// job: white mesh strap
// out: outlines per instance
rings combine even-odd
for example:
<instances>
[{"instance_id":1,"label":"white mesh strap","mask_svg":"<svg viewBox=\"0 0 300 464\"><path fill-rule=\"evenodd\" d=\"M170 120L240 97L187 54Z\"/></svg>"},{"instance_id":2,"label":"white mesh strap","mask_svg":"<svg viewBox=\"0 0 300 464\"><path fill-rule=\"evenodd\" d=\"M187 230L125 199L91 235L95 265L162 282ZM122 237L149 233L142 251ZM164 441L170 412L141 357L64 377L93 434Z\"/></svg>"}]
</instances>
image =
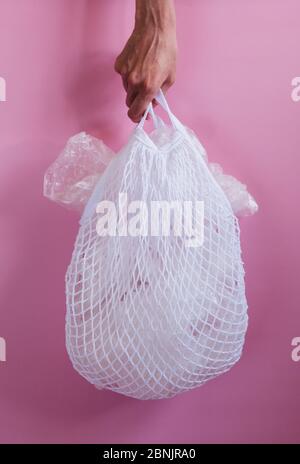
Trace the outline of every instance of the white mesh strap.
<instances>
[{"instance_id":1,"label":"white mesh strap","mask_svg":"<svg viewBox=\"0 0 300 464\"><path fill-rule=\"evenodd\" d=\"M156 129L160 127L164 127L165 125L164 121L154 112L154 108L153 107L152 102L150 102L149 107L149 114L151 115L153 122L154 126Z\"/></svg>"},{"instance_id":2,"label":"white mesh strap","mask_svg":"<svg viewBox=\"0 0 300 464\"><path fill-rule=\"evenodd\" d=\"M151 116L155 127L157 128L159 126L158 117L155 113L153 107L152 102L150 102L149 107L149 113Z\"/></svg>"},{"instance_id":3,"label":"white mesh strap","mask_svg":"<svg viewBox=\"0 0 300 464\"><path fill-rule=\"evenodd\" d=\"M151 115L154 125L157 128L159 126L158 117L155 113L153 109L152 102L150 102L141 120L138 125L138 127L143 128L145 121L149 113Z\"/></svg>"},{"instance_id":4,"label":"white mesh strap","mask_svg":"<svg viewBox=\"0 0 300 464\"><path fill-rule=\"evenodd\" d=\"M161 88L155 98L155 99L162 107L167 113L171 121L175 118L175 117L171 111L168 104L165 96Z\"/></svg>"},{"instance_id":5,"label":"white mesh strap","mask_svg":"<svg viewBox=\"0 0 300 464\"><path fill-rule=\"evenodd\" d=\"M167 102L165 95L162 90L161 88L155 98L155 99L162 107L167 113L174 128L185 134L186 134L186 130L184 126L172 112Z\"/></svg>"},{"instance_id":6,"label":"white mesh strap","mask_svg":"<svg viewBox=\"0 0 300 464\"><path fill-rule=\"evenodd\" d=\"M171 123L173 127L185 135L187 135L186 130L184 126L175 116L170 109L165 96L162 90L160 89L158 93L155 97L155 99L161 106L164 109L168 115ZM139 124L138 123L138 128L143 128L147 115L150 113L153 118L152 114L155 114L153 108L152 103L150 102ZM164 125L163 121L155 115L155 116L160 124ZM155 124L155 119L154 122Z\"/></svg>"}]
</instances>

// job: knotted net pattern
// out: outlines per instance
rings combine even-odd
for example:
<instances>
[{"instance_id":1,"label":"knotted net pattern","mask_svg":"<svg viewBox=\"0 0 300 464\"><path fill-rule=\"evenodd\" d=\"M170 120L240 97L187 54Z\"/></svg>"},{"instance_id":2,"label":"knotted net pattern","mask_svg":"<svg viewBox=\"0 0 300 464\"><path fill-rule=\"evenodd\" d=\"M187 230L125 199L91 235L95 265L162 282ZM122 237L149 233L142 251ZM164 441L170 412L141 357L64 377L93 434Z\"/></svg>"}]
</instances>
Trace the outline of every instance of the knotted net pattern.
<instances>
[{"instance_id":1,"label":"knotted net pattern","mask_svg":"<svg viewBox=\"0 0 300 464\"><path fill-rule=\"evenodd\" d=\"M105 388L139 399L156 399L170 397L200 385L228 370L240 358L247 326L247 306L245 294L243 265L241 255L238 222L226 197L210 173L195 135L185 136L172 129L159 128L149 136L141 129L136 129L128 144L110 164L98 184L82 218L71 261L66 274L66 297L67 301L66 332L67 349L74 367L83 377L100 389ZM183 236L111 236L98 236L96 204L104 200L112 201L117 205L120 192L126 192L129 202L142 199L150 207L151 201L160 200L173 201L204 200L204 245L197 247L187 247ZM193 211L193 221L198 220Z\"/></svg>"}]
</instances>

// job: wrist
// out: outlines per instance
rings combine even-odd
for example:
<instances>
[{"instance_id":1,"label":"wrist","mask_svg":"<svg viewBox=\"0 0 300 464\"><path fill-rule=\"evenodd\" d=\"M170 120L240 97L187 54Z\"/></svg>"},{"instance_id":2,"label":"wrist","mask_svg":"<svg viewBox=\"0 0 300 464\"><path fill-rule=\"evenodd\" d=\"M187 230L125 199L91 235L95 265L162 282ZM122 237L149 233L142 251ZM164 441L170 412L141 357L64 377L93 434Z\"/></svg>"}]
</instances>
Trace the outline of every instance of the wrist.
<instances>
[{"instance_id":1,"label":"wrist","mask_svg":"<svg viewBox=\"0 0 300 464\"><path fill-rule=\"evenodd\" d=\"M136 0L135 29L139 30L141 28L150 28L154 30L158 33L169 33L176 30L176 25L175 10L173 0Z\"/></svg>"}]
</instances>

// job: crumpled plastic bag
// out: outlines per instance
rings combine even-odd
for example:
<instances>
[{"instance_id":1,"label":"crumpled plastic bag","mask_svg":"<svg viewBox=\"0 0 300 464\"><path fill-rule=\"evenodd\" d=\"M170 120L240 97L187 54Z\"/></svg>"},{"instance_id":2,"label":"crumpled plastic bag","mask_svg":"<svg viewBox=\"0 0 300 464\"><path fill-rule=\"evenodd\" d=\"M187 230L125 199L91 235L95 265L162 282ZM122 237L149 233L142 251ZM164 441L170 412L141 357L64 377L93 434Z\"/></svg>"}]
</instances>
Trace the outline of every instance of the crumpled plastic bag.
<instances>
[{"instance_id":1,"label":"crumpled plastic bag","mask_svg":"<svg viewBox=\"0 0 300 464\"><path fill-rule=\"evenodd\" d=\"M103 143L103 141L84 132L80 132L69 139L64 149L58 157L50 166L47 170L44 177L44 196L53 201L67 208L81 212L86 204L99 178L115 155L115 153Z\"/></svg>"}]
</instances>

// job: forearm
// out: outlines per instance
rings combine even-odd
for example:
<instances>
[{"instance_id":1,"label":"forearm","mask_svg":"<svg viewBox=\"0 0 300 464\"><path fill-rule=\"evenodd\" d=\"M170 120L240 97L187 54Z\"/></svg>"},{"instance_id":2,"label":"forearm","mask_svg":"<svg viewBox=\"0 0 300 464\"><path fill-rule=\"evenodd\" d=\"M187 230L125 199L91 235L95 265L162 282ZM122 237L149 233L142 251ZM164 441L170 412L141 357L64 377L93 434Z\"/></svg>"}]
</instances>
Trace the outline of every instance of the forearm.
<instances>
[{"instance_id":1,"label":"forearm","mask_svg":"<svg viewBox=\"0 0 300 464\"><path fill-rule=\"evenodd\" d=\"M173 0L136 0L135 27L149 27L151 26L158 31L162 31L163 32L167 30L169 31L173 29L175 34L176 26L176 20L174 2Z\"/></svg>"}]
</instances>

